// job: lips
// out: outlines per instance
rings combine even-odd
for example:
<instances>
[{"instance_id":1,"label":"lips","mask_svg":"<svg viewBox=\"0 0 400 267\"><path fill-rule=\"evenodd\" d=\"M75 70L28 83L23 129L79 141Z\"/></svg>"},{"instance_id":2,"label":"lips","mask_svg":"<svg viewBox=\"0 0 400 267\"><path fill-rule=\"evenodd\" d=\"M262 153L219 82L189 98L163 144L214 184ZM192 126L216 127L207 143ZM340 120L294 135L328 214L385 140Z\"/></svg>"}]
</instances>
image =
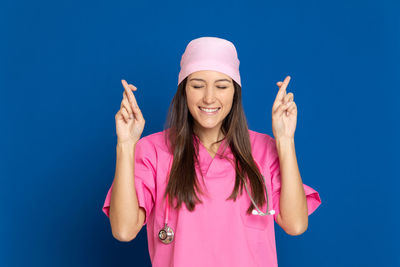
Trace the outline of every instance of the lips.
<instances>
[{"instance_id":1,"label":"lips","mask_svg":"<svg viewBox=\"0 0 400 267\"><path fill-rule=\"evenodd\" d=\"M213 109L212 110L219 108L217 109L220 109L220 107L207 107L199 106L199 108L209 109Z\"/></svg>"},{"instance_id":2,"label":"lips","mask_svg":"<svg viewBox=\"0 0 400 267\"><path fill-rule=\"evenodd\" d=\"M199 105L199 109L202 113L206 114L211 115L218 113L218 112L221 108L219 107L215 108L211 108L200 107ZM204 108L204 109L202 109L203 108ZM205 110L204 110L205 109L207 109Z\"/></svg>"}]
</instances>

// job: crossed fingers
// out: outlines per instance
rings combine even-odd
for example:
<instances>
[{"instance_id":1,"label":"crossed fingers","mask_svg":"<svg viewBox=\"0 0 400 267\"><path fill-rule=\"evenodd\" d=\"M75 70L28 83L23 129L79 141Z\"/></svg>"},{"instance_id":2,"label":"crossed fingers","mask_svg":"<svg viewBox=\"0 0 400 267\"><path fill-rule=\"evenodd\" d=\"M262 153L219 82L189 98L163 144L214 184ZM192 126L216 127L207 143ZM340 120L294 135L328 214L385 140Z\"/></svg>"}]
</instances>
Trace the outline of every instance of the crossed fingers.
<instances>
[{"instance_id":1,"label":"crossed fingers","mask_svg":"<svg viewBox=\"0 0 400 267\"><path fill-rule=\"evenodd\" d=\"M286 89L288 85L291 78L290 76L287 76L284 80L283 82L277 82L278 87L279 85L279 90L276 96L273 106L273 113L281 104L285 104L289 102L293 101L294 96L293 95L291 92L287 94L286 91Z\"/></svg>"}]
</instances>

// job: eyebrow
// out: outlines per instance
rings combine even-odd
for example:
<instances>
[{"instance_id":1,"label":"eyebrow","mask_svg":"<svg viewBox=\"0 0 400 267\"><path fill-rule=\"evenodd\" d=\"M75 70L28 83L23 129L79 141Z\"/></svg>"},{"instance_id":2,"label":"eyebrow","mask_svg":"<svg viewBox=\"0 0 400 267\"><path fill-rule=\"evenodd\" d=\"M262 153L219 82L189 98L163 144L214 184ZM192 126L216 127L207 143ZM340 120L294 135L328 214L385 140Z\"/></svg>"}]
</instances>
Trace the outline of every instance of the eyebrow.
<instances>
[{"instance_id":1,"label":"eyebrow","mask_svg":"<svg viewBox=\"0 0 400 267\"><path fill-rule=\"evenodd\" d=\"M193 78L188 81L196 80L205 82L205 80L198 78ZM231 82L230 80L226 79L219 79L214 82L224 81Z\"/></svg>"}]
</instances>

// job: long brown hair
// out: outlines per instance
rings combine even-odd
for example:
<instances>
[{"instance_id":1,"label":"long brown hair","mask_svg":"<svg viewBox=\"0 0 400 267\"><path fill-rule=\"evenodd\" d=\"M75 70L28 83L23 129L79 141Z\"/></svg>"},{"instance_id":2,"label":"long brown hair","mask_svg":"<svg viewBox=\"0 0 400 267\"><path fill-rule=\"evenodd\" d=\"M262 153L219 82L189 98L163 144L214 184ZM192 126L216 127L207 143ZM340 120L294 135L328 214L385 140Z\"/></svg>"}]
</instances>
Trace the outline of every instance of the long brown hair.
<instances>
[{"instance_id":1,"label":"long brown hair","mask_svg":"<svg viewBox=\"0 0 400 267\"><path fill-rule=\"evenodd\" d=\"M193 211L195 207L196 203L203 203L196 193L204 194L196 178L195 164L199 162L197 154L199 145L193 137L194 133L193 129L194 123L194 119L189 110L187 104L185 86L186 88L187 77L179 84L175 95L170 105L164 129L166 129L165 141L169 146L170 153L173 154L173 160L169 175L169 179L164 196L165 199L168 194L168 204L173 207L173 200L177 201L175 208L180 208L183 201L189 211ZM247 123L242 104L241 95L241 86L233 80L235 91L231 110L222 123L221 130L224 135L224 138L215 142L215 144L225 139L225 144L229 145L235 160L232 163L235 167L236 174L235 185L231 194L226 200L232 199L236 201L238 194L238 190L242 194L244 177L248 177L247 185L251 192L252 197L256 204L260 207L264 205L266 200L265 195L264 182L261 174L253 158L251 150L251 146ZM247 211L249 214L253 210L254 206L252 202Z\"/></svg>"}]
</instances>

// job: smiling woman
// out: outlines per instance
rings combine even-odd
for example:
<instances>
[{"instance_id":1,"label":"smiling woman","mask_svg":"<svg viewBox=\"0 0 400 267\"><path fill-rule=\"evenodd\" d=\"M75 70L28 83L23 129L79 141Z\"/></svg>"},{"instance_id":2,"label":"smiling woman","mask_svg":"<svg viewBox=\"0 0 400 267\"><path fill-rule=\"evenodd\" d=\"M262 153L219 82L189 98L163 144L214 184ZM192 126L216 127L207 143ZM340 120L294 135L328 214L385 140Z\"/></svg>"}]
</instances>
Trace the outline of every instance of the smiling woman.
<instances>
[{"instance_id":1,"label":"smiling woman","mask_svg":"<svg viewBox=\"0 0 400 267\"><path fill-rule=\"evenodd\" d=\"M239 62L235 46L230 41L215 37L202 37L190 41L182 57L177 90L171 102L164 130L135 140L133 147L121 145L117 152L117 164L114 181L109 190L103 206L104 213L109 217L116 236L125 241L134 239L143 226L147 226L148 247L152 265L160 267L175 266L228 266L232 267L251 266L264 266L277 267L277 258L275 242L274 219L289 234L295 235L304 230L304 217L312 213L321 203L318 192L304 184L296 176L281 185L280 160L278 153L290 147L290 143L280 139L275 141L271 136L249 130L242 104L242 88L239 71ZM128 108L120 113L128 118L126 124L118 117L118 140L125 140L142 133L144 122L132 92L128 91L122 104ZM284 91L287 84L286 79L273 106L280 111L273 114L277 118L287 109L280 103L282 98L289 99ZM283 204L280 210L280 190L283 186ZM285 153L283 159L294 154ZM296 173L291 165L291 171L284 173ZM128 117L135 113L135 119ZM292 157L286 162L294 162Z\"/></svg>"}]
</instances>

